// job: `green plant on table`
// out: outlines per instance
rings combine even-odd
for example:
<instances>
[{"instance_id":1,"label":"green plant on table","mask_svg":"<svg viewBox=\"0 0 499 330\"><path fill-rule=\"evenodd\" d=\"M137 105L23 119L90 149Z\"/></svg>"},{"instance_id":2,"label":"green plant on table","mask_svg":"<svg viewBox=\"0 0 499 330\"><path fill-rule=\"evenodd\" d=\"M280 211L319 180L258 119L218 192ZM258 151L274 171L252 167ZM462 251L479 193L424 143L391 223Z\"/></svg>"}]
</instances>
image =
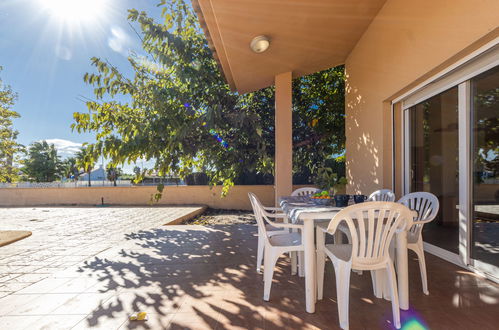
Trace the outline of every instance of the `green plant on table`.
<instances>
[{"instance_id":1,"label":"green plant on table","mask_svg":"<svg viewBox=\"0 0 499 330\"><path fill-rule=\"evenodd\" d=\"M317 174L315 178L315 183L321 190L329 191L331 195L341 192L343 192L345 187L347 183L347 178L343 177L338 178L337 173L334 173L332 168L327 167L323 167L318 169Z\"/></svg>"}]
</instances>

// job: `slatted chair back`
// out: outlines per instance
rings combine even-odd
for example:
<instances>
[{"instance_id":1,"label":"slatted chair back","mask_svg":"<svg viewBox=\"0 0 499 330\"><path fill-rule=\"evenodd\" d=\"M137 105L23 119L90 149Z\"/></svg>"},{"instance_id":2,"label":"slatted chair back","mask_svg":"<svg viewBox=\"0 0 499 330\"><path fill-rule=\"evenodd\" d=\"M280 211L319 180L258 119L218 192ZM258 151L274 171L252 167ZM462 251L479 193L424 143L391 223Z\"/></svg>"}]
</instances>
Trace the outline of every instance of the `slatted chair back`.
<instances>
[{"instance_id":1,"label":"slatted chair back","mask_svg":"<svg viewBox=\"0 0 499 330\"><path fill-rule=\"evenodd\" d=\"M259 231L265 239L266 240L268 240L267 230L266 228L266 224L271 224L271 223L267 216L264 214L263 205L255 194L250 192L248 194L252 207L256 220Z\"/></svg>"},{"instance_id":2,"label":"slatted chair back","mask_svg":"<svg viewBox=\"0 0 499 330\"><path fill-rule=\"evenodd\" d=\"M395 195L391 190L387 189L382 189L374 192L368 197L368 201L383 201L394 202L395 200Z\"/></svg>"},{"instance_id":3,"label":"slatted chair back","mask_svg":"<svg viewBox=\"0 0 499 330\"><path fill-rule=\"evenodd\" d=\"M321 192L321 190L317 188L311 187L304 187L294 190L291 195L292 196L310 196L318 192Z\"/></svg>"},{"instance_id":4,"label":"slatted chair back","mask_svg":"<svg viewBox=\"0 0 499 330\"><path fill-rule=\"evenodd\" d=\"M345 222L349 229L351 240L351 257L352 267L356 269L372 269L378 265L385 268L389 253L389 247L392 239L397 230L404 230L409 222L415 214L404 205L399 203L389 202L366 202L347 207L336 214L329 224L327 231L331 234L335 232L340 223Z\"/></svg>"},{"instance_id":5,"label":"slatted chair back","mask_svg":"<svg viewBox=\"0 0 499 330\"><path fill-rule=\"evenodd\" d=\"M408 231L409 237L414 237L418 238L421 233L424 224L429 222L433 220L437 215L439 210L439 202L438 198L434 195L428 192L414 192L406 195L397 201L406 206L410 209L416 211L418 215L414 219L414 223Z\"/></svg>"}]
</instances>

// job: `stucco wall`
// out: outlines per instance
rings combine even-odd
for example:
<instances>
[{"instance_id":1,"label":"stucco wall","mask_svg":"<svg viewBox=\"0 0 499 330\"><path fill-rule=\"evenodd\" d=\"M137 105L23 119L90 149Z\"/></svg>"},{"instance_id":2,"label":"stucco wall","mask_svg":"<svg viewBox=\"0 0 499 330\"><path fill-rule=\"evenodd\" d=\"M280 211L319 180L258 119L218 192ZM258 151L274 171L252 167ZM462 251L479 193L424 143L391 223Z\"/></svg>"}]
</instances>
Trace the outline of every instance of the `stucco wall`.
<instances>
[{"instance_id":1,"label":"stucco wall","mask_svg":"<svg viewBox=\"0 0 499 330\"><path fill-rule=\"evenodd\" d=\"M70 188L6 188L0 189L0 206L24 206L47 205L94 205L101 204L101 198L104 198L104 204L121 205L147 205L151 197L156 191L155 186L146 186L142 187L92 187ZM165 205L196 204L221 209L252 209L247 194L251 192L255 193L265 205L274 205L274 187L270 185L248 185L246 186L235 186L231 188L227 197L220 198L221 187L197 186L166 186L159 204ZM303 186L294 186L295 189Z\"/></svg>"},{"instance_id":2,"label":"stucco wall","mask_svg":"<svg viewBox=\"0 0 499 330\"><path fill-rule=\"evenodd\" d=\"M466 0L388 0L346 60L347 85L346 104L346 147L347 173L349 181L348 193L360 192L367 194L382 187L391 188L391 127L389 98L432 70L441 65L485 36L497 33L499 5L499 1L493 0L470 1ZM397 174L396 180L401 177Z\"/></svg>"}]
</instances>

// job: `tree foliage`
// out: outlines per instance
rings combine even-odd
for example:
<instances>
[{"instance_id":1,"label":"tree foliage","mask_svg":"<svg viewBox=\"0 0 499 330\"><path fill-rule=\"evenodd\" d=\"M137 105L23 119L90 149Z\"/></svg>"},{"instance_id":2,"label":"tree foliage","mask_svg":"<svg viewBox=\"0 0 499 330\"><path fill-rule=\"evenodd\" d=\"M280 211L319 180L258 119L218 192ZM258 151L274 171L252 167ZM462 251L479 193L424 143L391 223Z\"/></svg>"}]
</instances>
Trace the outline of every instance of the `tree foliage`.
<instances>
[{"instance_id":1,"label":"tree foliage","mask_svg":"<svg viewBox=\"0 0 499 330\"><path fill-rule=\"evenodd\" d=\"M206 172L212 185L222 183L227 190L242 172L272 173L274 152L274 89L268 88L243 95L232 92L222 76L209 48L192 8L182 0L161 1L163 22L156 22L145 13L134 10L129 10L129 20L140 25L143 50L149 55L130 54L129 61L134 73L134 77L127 77L109 62L98 58L92 58L92 63L97 72L85 74L84 81L93 86L96 100L87 102L89 113L75 113L73 128L79 132L95 132L97 138L92 147L112 159L113 165L143 159L156 161L155 168L161 175L176 173L183 177L193 172ZM319 162L342 150L344 143L343 130L343 69L333 69L304 78L296 80L293 86L295 94L294 118L297 171L301 165L312 169ZM327 144L319 147L319 142ZM130 101L117 101L123 98Z\"/></svg>"},{"instance_id":2,"label":"tree foliage","mask_svg":"<svg viewBox=\"0 0 499 330\"><path fill-rule=\"evenodd\" d=\"M345 143L345 128L344 123L345 119L344 110L345 81L344 66L339 66L294 80L293 85L293 106L294 110L293 123L293 161L295 177L295 181L299 180L300 175L308 177L320 175L319 170L326 168L330 169L340 178L345 176L344 165L344 159L340 156L344 153Z\"/></svg>"},{"instance_id":3,"label":"tree foliage","mask_svg":"<svg viewBox=\"0 0 499 330\"><path fill-rule=\"evenodd\" d=\"M75 157L69 157L62 161L62 165L61 167L62 173L61 173L63 177L68 179L72 178L76 179L78 178L80 173L77 165L77 161Z\"/></svg>"},{"instance_id":4,"label":"tree foliage","mask_svg":"<svg viewBox=\"0 0 499 330\"><path fill-rule=\"evenodd\" d=\"M18 153L23 150L23 146L17 142L18 131L13 128L13 119L21 117L19 114L11 109L17 98L17 94L13 91L9 85L3 83L2 79L0 79L0 182L13 182L17 180L19 170L15 165ZM2 67L0 65L0 72L2 71Z\"/></svg>"},{"instance_id":5,"label":"tree foliage","mask_svg":"<svg viewBox=\"0 0 499 330\"><path fill-rule=\"evenodd\" d=\"M114 186L117 186L116 180L122 175L122 169L111 164L108 164L106 168L106 176L109 181L113 182Z\"/></svg>"},{"instance_id":6,"label":"tree foliage","mask_svg":"<svg viewBox=\"0 0 499 330\"><path fill-rule=\"evenodd\" d=\"M27 157L22 161L24 165L21 170L28 178L28 180L38 182L50 182L55 181L60 178L62 164L55 147L53 144L49 144L45 141L32 143L28 148Z\"/></svg>"},{"instance_id":7,"label":"tree foliage","mask_svg":"<svg viewBox=\"0 0 499 330\"><path fill-rule=\"evenodd\" d=\"M80 169L88 175L88 186L91 187L91 173L95 165L98 154L92 146L85 146L78 151L76 155L76 165L78 169Z\"/></svg>"}]
</instances>

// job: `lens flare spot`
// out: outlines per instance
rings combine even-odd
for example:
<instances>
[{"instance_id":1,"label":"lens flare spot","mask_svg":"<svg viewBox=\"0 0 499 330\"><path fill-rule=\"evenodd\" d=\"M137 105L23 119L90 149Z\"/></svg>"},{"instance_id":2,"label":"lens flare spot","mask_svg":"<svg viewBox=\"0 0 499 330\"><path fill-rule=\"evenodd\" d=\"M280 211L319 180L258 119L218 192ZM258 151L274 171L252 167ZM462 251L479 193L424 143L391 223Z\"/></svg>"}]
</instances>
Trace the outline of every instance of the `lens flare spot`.
<instances>
[{"instance_id":1,"label":"lens flare spot","mask_svg":"<svg viewBox=\"0 0 499 330\"><path fill-rule=\"evenodd\" d=\"M217 141L221 144L221 146L229 150L233 150L231 146L230 149L228 143L224 140L223 139L214 129L210 129L209 132L211 135L215 137Z\"/></svg>"},{"instance_id":2,"label":"lens flare spot","mask_svg":"<svg viewBox=\"0 0 499 330\"><path fill-rule=\"evenodd\" d=\"M409 320L402 326L401 330L427 330L427 327L424 325L418 320L414 318Z\"/></svg>"}]
</instances>

